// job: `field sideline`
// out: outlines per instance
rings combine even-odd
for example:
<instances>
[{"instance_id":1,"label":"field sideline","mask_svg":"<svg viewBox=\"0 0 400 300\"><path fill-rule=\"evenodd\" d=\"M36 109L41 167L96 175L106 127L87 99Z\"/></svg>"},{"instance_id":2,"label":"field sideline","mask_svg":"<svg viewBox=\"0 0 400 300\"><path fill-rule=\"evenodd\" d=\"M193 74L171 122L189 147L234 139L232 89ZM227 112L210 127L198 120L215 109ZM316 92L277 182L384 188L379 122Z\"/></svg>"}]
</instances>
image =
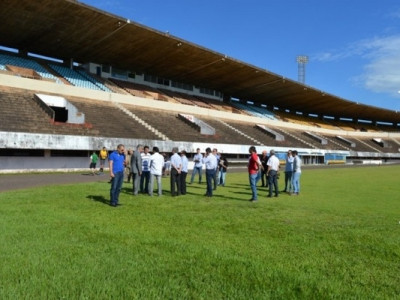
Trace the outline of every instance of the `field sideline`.
<instances>
[{"instance_id":1,"label":"field sideline","mask_svg":"<svg viewBox=\"0 0 400 300\"><path fill-rule=\"evenodd\" d=\"M259 203L247 202L251 195L246 173L227 173L227 187L219 187L212 199L203 197L205 185L188 185L188 195L172 198L167 191L163 197L131 196L131 185L125 183L120 198L122 206L115 208L108 206L109 185L101 182L48 186L0 193L0 256L0 299L9 299L259 299L318 298L397 299L400 294L399 276L400 270L400 238L399 165L382 167L310 169L304 171L301 180L301 195L297 197L282 194L277 198L267 199L265 188L259 188ZM169 190L169 178L163 178L164 190Z\"/></svg>"}]
</instances>

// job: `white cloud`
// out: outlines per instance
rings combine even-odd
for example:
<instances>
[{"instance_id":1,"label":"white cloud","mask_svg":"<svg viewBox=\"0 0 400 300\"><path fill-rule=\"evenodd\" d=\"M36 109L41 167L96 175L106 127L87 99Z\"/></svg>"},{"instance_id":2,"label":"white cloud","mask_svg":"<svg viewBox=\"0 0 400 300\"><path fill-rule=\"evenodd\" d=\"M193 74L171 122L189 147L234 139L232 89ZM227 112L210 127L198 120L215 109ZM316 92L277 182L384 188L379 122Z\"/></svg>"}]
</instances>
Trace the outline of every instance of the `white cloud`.
<instances>
[{"instance_id":1,"label":"white cloud","mask_svg":"<svg viewBox=\"0 0 400 300\"><path fill-rule=\"evenodd\" d=\"M396 18L394 19L400 18L400 9L399 9L397 10L396 10L389 14L390 19L391 18Z\"/></svg>"},{"instance_id":2,"label":"white cloud","mask_svg":"<svg viewBox=\"0 0 400 300\"><path fill-rule=\"evenodd\" d=\"M373 40L365 47L366 51L365 56L368 60L368 62L364 67L365 73L360 77L364 79L364 85L366 89L376 92L385 93L395 97L399 97L398 91L400 90L400 36L390 36L392 37L377 38Z\"/></svg>"},{"instance_id":3,"label":"white cloud","mask_svg":"<svg viewBox=\"0 0 400 300\"><path fill-rule=\"evenodd\" d=\"M380 93L385 93L394 97L400 98L399 89L400 91L400 35L395 35L384 37L377 37L370 39L362 40L350 45L344 49L319 54L314 56L314 60L322 62L333 62L346 59L351 59L355 57L361 58L367 63L363 66L364 72L351 80L363 86L368 90Z\"/></svg>"}]
</instances>

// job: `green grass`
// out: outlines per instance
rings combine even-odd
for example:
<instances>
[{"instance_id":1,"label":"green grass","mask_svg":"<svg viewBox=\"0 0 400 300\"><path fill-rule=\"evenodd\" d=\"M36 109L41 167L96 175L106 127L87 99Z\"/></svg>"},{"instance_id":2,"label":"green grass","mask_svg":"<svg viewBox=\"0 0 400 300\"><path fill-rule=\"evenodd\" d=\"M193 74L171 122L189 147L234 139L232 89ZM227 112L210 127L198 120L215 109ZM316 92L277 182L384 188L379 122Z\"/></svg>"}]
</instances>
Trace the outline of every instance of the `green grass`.
<instances>
[{"instance_id":1,"label":"green grass","mask_svg":"<svg viewBox=\"0 0 400 300\"><path fill-rule=\"evenodd\" d=\"M259 203L247 202L251 195L246 173L227 173L227 187L218 189L212 199L204 198L205 185L188 185L188 195L172 198L166 190L164 197L131 196L130 185L125 184L120 197L121 206L116 208L108 206L109 185L105 183L94 183L54 186L0 193L0 299L269 299L325 299L329 298L352 299L398 299L400 292L400 208L398 180L399 166L388 167L344 168L305 170L301 178L302 188L301 195L295 198L282 193L279 198L266 199L266 190L259 187ZM167 177L163 182L165 189L170 189Z\"/></svg>"}]
</instances>

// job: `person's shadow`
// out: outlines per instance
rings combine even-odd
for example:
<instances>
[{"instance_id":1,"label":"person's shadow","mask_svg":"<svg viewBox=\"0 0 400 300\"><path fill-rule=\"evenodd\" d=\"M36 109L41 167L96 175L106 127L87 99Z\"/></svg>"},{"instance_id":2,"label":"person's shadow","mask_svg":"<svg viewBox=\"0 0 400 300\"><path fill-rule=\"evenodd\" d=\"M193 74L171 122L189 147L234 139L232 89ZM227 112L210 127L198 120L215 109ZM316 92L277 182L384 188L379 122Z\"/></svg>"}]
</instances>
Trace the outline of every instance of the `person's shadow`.
<instances>
[{"instance_id":1,"label":"person's shadow","mask_svg":"<svg viewBox=\"0 0 400 300\"><path fill-rule=\"evenodd\" d=\"M103 196L99 195L88 195L86 198L93 201L99 202L104 204L109 205L110 201Z\"/></svg>"}]
</instances>

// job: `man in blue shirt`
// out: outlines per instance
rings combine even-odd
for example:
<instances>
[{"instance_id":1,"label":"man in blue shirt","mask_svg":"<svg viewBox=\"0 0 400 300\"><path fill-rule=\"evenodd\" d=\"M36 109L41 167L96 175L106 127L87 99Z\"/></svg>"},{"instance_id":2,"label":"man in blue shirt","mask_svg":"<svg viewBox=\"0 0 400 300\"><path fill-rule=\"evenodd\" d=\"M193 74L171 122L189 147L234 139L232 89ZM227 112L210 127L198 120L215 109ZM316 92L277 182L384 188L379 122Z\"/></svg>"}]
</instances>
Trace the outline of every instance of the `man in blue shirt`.
<instances>
[{"instance_id":1,"label":"man in blue shirt","mask_svg":"<svg viewBox=\"0 0 400 300\"><path fill-rule=\"evenodd\" d=\"M111 179L110 200L110 205L114 207L118 206L119 198L120 191L123 183L124 175L125 159L125 155L124 151L125 151L124 145L119 144L116 151L112 152L109 158L109 166Z\"/></svg>"}]
</instances>

